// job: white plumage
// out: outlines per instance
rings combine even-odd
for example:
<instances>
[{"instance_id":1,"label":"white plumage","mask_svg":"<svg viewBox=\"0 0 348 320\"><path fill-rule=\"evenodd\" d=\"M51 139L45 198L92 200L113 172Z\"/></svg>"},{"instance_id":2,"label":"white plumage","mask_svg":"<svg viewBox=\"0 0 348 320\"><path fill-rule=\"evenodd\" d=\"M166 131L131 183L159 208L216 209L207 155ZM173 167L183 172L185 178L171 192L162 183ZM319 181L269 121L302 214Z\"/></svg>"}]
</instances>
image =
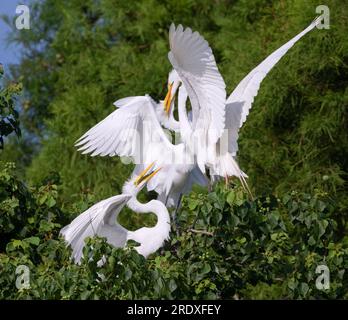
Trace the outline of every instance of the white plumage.
<instances>
[{"instance_id":1,"label":"white plumage","mask_svg":"<svg viewBox=\"0 0 348 320\"><path fill-rule=\"evenodd\" d=\"M174 85L174 88L185 87L189 96L193 111L193 119L189 128L191 133L183 137L186 144L190 144L193 139L200 141L200 145L196 146L195 151L197 158L197 163L202 172L205 172L205 167L209 168L211 176L227 177L236 175L247 188L245 180L247 176L239 167L235 159L238 149L238 136L239 130L245 121L263 80L270 71L295 43L316 26L322 18L318 17L304 30L274 52L248 74L236 87L226 101L224 97L225 85L216 65L212 51L207 42L196 32L192 33L190 28L184 29L180 24L177 28L172 24L169 32L170 50L168 57L177 74L179 84Z\"/></svg>"},{"instance_id":2,"label":"white plumage","mask_svg":"<svg viewBox=\"0 0 348 320\"><path fill-rule=\"evenodd\" d=\"M133 240L141 244L134 248L145 257L158 250L169 237L170 227L170 219L168 211L162 202L155 200L143 204L138 201L136 197L137 195L145 185L157 172L148 173L152 167L148 167L138 175L133 175L131 179L124 184L123 189L123 194L111 197L99 202L81 214L68 225L63 228L60 233L71 247L73 251L72 257L76 263L80 263L86 238L96 236L105 237L108 243L116 247L125 247L128 240ZM157 223L153 228L143 227L134 231L129 231L118 223L117 219L119 214L125 205L131 209L138 213L155 213L157 217Z\"/></svg>"},{"instance_id":3,"label":"white plumage","mask_svg":"<svg viewBox=\"0 0 348 320\"><path fill-rule=\"evenodd\" d=\"M192 33L190 28L183 29L181 24L175 30L175 25L172 24L169 31L169 35L170 51L168 55L169 60L181 79L188 93L192 107L193 113L193 129L207 127L207 132L210 136L211 140L215 142L222 133L224 128L225 116L226 87L223 79L217 67L213 53L207 41L197 32Z\"/></svg>"},{"instance_id":4,"label":"white plumage","mask_svg":"<svg viewBox=\"0 0 348 320\"><path fill-rule=\"evenodd\" d=\"M237 140L238 138L238 131L246 120L253 103L254 99L257 95L258 91L263 80L266 76L277 63L288 51L292 46L306 34L315 28L315 26L321 21L321 16L312 22L309 26L297 35L275 51L264 60L256 67L244 78L242 80L233 91L228 98L226 102L226 115L225 128L227 129L230 136L228 150L234 156L238 150Z\"/></svg>"},{"instance_id":5,"label":"white plumage","mask_svg":"<svg viewBox=\"0 0 348 320\"><path fill-rule=\"evenodd\" d=\"M80 263L86 238L96 236L105 237L109 243L116 247L124 247L127 241L127 236L128 230L117 223L117 218L119 213L126 204L131 196L122 194L104 200L99 202L81 214L61 230L61 234L73 250L73 258L75 262Z\"/></svg>"},{"instance_id":6,"label":"white plumage","mask_svg":"<svg viewBox=\"0 0 348 320\"><path fill-rule=\"evenodd\" d=\"M165 157L174 152L180 152L180 150L169 141L160 124L155 111L156 104L150 96L141 96L129 97L118 100L113 104L119 108L89 130L77 141L76 145L83 154L91 153L91 157L97 155L104 156L126 156L131 157L139 163L143 162L150 163L159 159L155 158L162 155L165 162Z\"/></svg>"}]
</instances>

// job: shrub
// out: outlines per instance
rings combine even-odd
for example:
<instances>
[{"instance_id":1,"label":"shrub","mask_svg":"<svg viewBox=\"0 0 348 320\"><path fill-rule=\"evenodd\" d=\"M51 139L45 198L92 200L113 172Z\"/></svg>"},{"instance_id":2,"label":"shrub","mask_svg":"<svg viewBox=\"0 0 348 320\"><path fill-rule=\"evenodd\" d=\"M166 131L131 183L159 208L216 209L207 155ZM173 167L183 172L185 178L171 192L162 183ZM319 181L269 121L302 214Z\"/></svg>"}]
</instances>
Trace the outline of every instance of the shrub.
<instances>
[{"instance_id":1,"label":"shrub","mask_svg":"<svg viewBox=\"0 0 348 320\"><path fill-rule=\"evenodd\" d=\"M64 213L57 192L60 188L51 184L29 189L12 174L13 166L5 165L0 173L1 193L0 211L1 215L0 225L2 232L0 259L0 299L180 299L208 299L309 298L347 298L348 279L345 270L348 266L348 239L338 232L337 223L332 218L336 209L325 194L320 193L308 194L293 192L279 196L270 195L250 200L238 186L227 187L218 185L213 193L192 193L190 197L184 198L183 205L178 215L178 228L171 233L171 239L160 251L145 259L129 246L125 249L114 248L106 243L103 238L88 239L81 267L70 261L70 250L58 236L60 228L84 207L66 208ZM330 271L330 289L321 291L315 287L317 265L327 265ZM20 264L30 268L30 288L18 290L15 285L17 275L15 271ZM97 263L105 255L107 259L103 267L98 267Z\"/></svg>"}]
</instances>

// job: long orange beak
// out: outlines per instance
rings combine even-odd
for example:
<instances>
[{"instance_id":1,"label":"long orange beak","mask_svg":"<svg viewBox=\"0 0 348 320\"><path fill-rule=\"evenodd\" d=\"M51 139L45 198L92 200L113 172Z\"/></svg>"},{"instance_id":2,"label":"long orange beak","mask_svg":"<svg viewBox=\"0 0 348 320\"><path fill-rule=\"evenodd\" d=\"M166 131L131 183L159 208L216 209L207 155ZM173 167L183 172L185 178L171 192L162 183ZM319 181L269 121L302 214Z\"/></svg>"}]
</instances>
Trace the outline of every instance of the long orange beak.
<instances>
[{"instance_id":1,"label":"long orange beak","mask_svg":"<svg viewBox=\"0 0 348 320\"><path fill-rule=\"evenodd\" d=\"M164 108L167 115L169 116L171 102L172 100L172 89L174 81L173 83L172 81L172 83L168 85L168 91L164 101Z\"/></svg>"},{"instance_id":2,"label":"long orange beak","mask_svg":"<svg viewBox=\"0 0 348 320\"><path fill-rule=\"evenodd\" d=\"M153 162L143 170L139 175L135 181L134 183L137 187L140 183L145 182L145 183L147 182L160 170L162 169L160 168L156 169L156 170L149 174L147 174L149 170L153 167L155 163Z\"/></svg>"}]
</instances>

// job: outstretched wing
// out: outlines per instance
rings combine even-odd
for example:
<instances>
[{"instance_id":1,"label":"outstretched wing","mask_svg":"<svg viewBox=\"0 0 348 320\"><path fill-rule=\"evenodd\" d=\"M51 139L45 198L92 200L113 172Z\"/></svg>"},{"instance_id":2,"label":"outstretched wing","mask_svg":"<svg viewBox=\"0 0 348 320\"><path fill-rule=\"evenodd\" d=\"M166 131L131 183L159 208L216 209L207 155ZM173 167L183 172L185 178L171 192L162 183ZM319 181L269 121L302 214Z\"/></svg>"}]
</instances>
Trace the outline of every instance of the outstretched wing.
<instances>
[{"instance_id":1,"label":"outstretched wing","mask_svg":"<svg viewBox=\"0 0 348 320\"><path fill-rule=\"evenodd\" d=\"M132 157L135 163L142 163L156 160L174 150L175 146L168 139L159 123L154 108L156 103L148 96L138 96L134 97L129 97L118 100L114 104L119 108L88 131L77 141L76 145L83 154L91 153L91 157L98 155L103 156L116 156L114 155Z\"/></svg>"},{"instance_id":2,"label":"outstretched wing","mask_svg":"<svg viewBox=\"0 0 348 320\"><path fill-rule=\"evenodd\" d=\"M124 228L116 222L117 216L131 196L122 194L104 200L97 203L74 219L71 223L63 228L60 233L71 247L73 250L73 257L76 263L80 263L86 238L95 236L106 237L108 242L115 247L124 247L126 243L128 230Z\"/></svg>"},{"instance_id":3,"label":"outstretched wing","mask_svg":"<svg viewBox=\"0 0 348 320\"><path fill-rule=\"evenodd\" d=\"M263 80L270 71L295 43L316 26L320 21L322 17L318 17L305 29L270 55L248 74L238 85L228 98L226 104L226 113L225 128L228 129L229 141L229 152L235 155L238 149L237 143L238 135L238 131L245 121L248 115L253 102L257 94Z\"/></svg>"},{"instance_id":4,"label":"outstretched wing","mask_svg":"<svg viewBox=\"0 0 348 320\"><path fill-rule=\"evenodd\" d=\"M170 50L168 57L173 67L177 72L183 83L188 93L191 103L193 111L193 126L194 130L197 126L208 126L210 138L215 142L222 133L224 128L226 92L224 80L218 70L213 53L207 41L197 32L192 33L190 28L183 29L181 24L176 29L174 24L172 24L169 33Z\"/></svg>"}]
</instances>

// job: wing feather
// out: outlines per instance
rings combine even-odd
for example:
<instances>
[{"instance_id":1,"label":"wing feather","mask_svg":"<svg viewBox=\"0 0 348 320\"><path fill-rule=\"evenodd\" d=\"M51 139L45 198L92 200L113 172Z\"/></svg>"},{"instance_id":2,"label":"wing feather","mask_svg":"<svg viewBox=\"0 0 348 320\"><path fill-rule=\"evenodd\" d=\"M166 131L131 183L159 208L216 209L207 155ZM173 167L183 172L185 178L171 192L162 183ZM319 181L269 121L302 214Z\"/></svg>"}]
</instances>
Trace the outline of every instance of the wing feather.
<instances>
[{"instance_id":1,"label":"wing feather","mask_svg":"<svg viewBox=\"0 0 348 320\"><path fill-rule=\"evenodd\" d=\"M228 98L226 104L226 112L225 127L229 132L229 152L235 155L238 149L237 142L239 128L242 126L246 119L263 80L266 76L277 63L297 41L314 28L321 20L321 16L316 19L305 29L289 41L275 51L264 60L245 77L237 86Z\"/></svg>"},{"instance_id":2,"label":"wing feather","mask_svg":"<svg viewBox=\"0 0 348 320\"><path fill-rule=\"evenodd\" d=\"M192 33L190 28L183 29L181 24L176 29L174 24L172 24L169 33L170 50L168 57L172 65L179 75L188 93L191 103L193 111L193 128L208 124L209 127L212 140L216 142L224 129L226 93L224 80L218 70L213 53L207 41L197 32ZM204 108L204 112L199 112Z\"/></svg>"},{"instance_id":3,"label":"wing feather","mask_svg":"<svg viewBox=\"0 0 348 320\"><path fill-rule=\"evenodd\" d=\"M91 207L77 217L68 225L63 228L60 233L71 246L73 250L73 257L75 262L79 263L83 254L83 249L85 245L85 239L88 237L99 236L107 238L107 242L116 247L123 247L126 243L128 230L123 227L116 221L119 213L130 198L130 195L121 194L101 201Z\"/></svg>"},{"instance_id":4,"label":"wing feather","mask_svg":"<svg viewBox=\"0 0 348 320\"><path fill-rule=\"evenodd\" d=\"M148 96L140 96L138 97L129 97L119 100L114 103L118 108L104 119L89 130L76 142L76 146L78 146L78 150L85 154L91 153L92 156L112 156L116 155L132 157L134 159L139 159L138 148L139 144L142 144L143 154L143 159L148 161L155 160L160 162L160 159L154 159L154 157L168 156L169 153L176 150L175 145L171 144L158 121L155 111L155 102Z\"/></svg>"}]
</instances>

